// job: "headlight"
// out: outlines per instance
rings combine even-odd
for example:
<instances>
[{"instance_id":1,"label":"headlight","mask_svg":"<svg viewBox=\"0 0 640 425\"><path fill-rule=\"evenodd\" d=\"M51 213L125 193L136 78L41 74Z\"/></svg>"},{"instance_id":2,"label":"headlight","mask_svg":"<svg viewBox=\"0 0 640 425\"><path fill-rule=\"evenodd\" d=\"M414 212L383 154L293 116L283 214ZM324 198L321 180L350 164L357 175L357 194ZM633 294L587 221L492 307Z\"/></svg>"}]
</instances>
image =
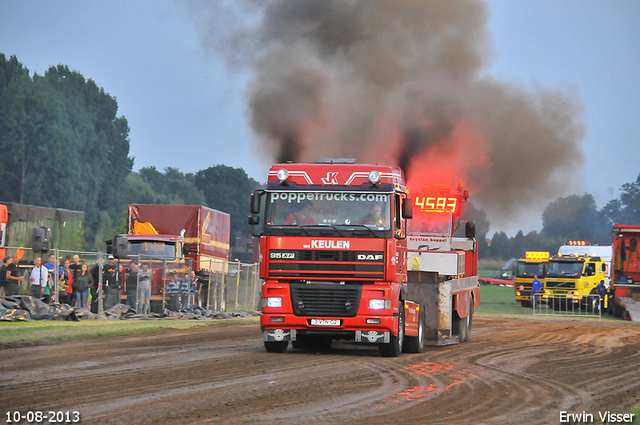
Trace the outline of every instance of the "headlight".
<instances>
[{"instance_id":1,"label":"headlight","mask_svg":"<svg viewBox=\"0 0 640 425\"><path fill-rule=\"evenodd\" d=\"M390 309L391 307L391 300L373 299L371 299L369 303L369 308L372 309L376 310L381 309Z\"/></svg>"},{"instance_id":2,"label":"headlight","mask_svg":"<svg viewBox=\"0 0 640 425\"><path fill-rule=\"evenodd\" d=\"M371 183L376 184L380 181L381 176L379 172L375 170L374 170L369 173L368 178Z\"/></svg>"},{"instance_id":3,"label":"headlight","mask_svg":"<svg viewBox=\"0 0 640 425\"><path fill-rule=\"evenodd\" d=\"M278 171L276 175L278 180L281 182L283 182L287 180L289 176L289 171L283 168Z\"/></svg>"},{"instance_id":4,"label":"headlight","mask_svg":"<svg viewBox=\"0 0 640 425\"><path fill-rule=\"evenodd\" d=\"M266 301L265 306L271 308L277 308L282 307L282 298L278 297L270 297L266 299Z\"/></svg>"}]
</instances>

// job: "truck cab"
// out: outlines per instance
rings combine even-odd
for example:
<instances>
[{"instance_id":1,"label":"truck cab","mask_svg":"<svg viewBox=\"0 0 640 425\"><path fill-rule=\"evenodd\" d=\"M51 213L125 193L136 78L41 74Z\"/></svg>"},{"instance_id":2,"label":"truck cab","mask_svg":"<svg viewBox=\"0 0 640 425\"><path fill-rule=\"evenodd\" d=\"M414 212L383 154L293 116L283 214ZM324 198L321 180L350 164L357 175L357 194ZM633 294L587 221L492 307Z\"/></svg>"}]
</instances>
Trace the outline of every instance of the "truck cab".
<instances>
[{"instance_id":1,"label":"truck cab","mask_svg":"<svg viewBox=\"0 0 640 425\"><path fill-rule=\"evenodd\" d=\"M414 272L437 286L441 281L431 269L440 260L451 266L442 276L463 276L465 267L473 267L473 261L464 262L464 253L451 244L449 223L441 235L434 235L436 244L447 240L448 249L439 253L434 263L428 253L436 250L417 246L424 254L422 266L418 265L421 252L414 253L416 265L409 267L407 246L408 222L415 209L414 200L409 198L402 170L397 167L361 164L345 159L326 159L310 163L285 163L272 166L266 186L252 195L250 222L254 227L254 236L260 236L260 278L263 279L260 322L265 349L270 352L285 352L290 341L295 349L328 345L332 340L341 339L366 344L377 344L383 356L395 357L402 351L421 352L424 341L426 321L423 303L411 298L412 286L408 281L408 274ZM459 302L462 317L469 316L469 294ZM452 315L452 296L449 290L449 309L446 313L450 322ZM445 197L433 207L447 209ZM451 328L449 324L446 337L451 337Z\"/></svg>"},{"instance_id":2,"label":"truck cab","mask_svg":"<svg viewBox=\"0 0 640 425\"><path fill-rule=\"evenodd\" d=\"M545 276L545 293L544 297L549 305L555 310L567 310L586 309L595 310L600 299L596 296L596 287L601 281L607 286L609 281L608 276L609 270L607 256L610 258L611 247L599 247L586 244L568 245L561 247L557 256L550 257Z\"/></svg>"},{"instance_id":3,"label":"truck cab","mask_svg":"<svg viewBox=\"0 0 640 425\"><path fill-rule=\"evenodd\" d=\"M528 251L523 258L516 261L515 268L515 279L514 283L515 295L515 301L520 302L523 307L531 307L531 294L534 277L536 275L544 286L547 267L550 256L548 252Z\"/></svg>"},{"instance_id":4,"label":"truck cab","mask_svg":"<svg viewBox=\"0 0 640 425\"><path fill-rule=\"evenodd\" d=\"M333 339L345 339L360 342L378 342L393 352L404 333L404 326L399 320L402 306L398 302L403 296L403 285L406 281L406 221L411 205L406 202L407 197L402 170L394 167L356 164L351 160L332 159L300 164L277 164L271 167L266 188L253 194L251 224L259 226L260 242L260 277L265 280L262 288L261 325L266 351L285 352L289 341L297 348L327 344Z\"/></svg>"}]
</instances>

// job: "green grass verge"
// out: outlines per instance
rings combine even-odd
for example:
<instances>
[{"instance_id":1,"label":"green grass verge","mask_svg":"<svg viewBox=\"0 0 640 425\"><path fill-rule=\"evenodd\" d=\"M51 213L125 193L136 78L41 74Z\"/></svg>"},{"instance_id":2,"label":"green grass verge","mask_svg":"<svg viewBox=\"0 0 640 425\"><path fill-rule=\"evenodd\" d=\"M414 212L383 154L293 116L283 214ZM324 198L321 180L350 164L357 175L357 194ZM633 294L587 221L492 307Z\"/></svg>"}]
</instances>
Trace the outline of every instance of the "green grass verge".
<instances>
[{"instance_id":1,"label":"green grass verge","mask_svg":"<svg viewBox=\"0 0 640 425\"><path fill-rule=\"evenodd\" d=\"M632 409L630 413L635 414L634 419L632 423L632 425L640 425L640 405L638 405L633 409Z\"/></svg>"},{"instance_id":2,"label":"green grass verge","mask_svg":"<svg viewBox=\"0 0 640 425\"><path fill-rule=\"evenodd\" d=\"M106 336L114 336L158 331L166 329L186 329L203 326L207 326L231 320L245 320L259 322L258 318L250 318L205 320L181 320L175 319L153 320L121 320L115 321L93 320L86 320L78 322L64 321L5 322L0 322L0 343L7 343L21 341L59 340L94 338Z\"/></svg>"},{"instance_id":3,"label":"green grass verge","mask_svg":"<svg viewBox=\"0 0 640 425\"><path fill-rule=\"evenodd\" d=\"M498 315L512 317L534 318L533 313L531 308L522 307L520 303L515 301L515 297L514 288L510 286L488 285L482 285L480 288L480 303L476 314L480 316L486 315L487 316ZM555 320L573 319L588 320L598 320L597 316L583 315L564 315L560 313L556 313L544 306L550 315L536 315L536 318L547 318ZM624 322L619 318L615 318L607 314L603 314L600 320Z\"/></svg>"}]
</instances>

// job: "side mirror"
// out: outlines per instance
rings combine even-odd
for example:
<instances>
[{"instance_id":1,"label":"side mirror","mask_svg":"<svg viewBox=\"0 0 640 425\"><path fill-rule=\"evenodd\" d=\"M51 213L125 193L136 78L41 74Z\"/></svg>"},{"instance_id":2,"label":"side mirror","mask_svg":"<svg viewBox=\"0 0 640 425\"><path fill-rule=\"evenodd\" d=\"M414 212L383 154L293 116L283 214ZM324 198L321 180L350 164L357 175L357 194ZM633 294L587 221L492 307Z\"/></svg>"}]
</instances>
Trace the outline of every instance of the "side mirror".
<instances>
[{"instance_id":1,"label":"side mirror","mask_svg":"<svg viewBox=\"0 0 640 425\"><path fill-rule=\"evenodd\" d=\"M124 235L119 235L114 237L112 245L112 254L115 258L120 259L125 259L128 257L129 247L128 239Z\"/></svg>"},{"instance_id":2,"label":"side mirror","mask_svg":"<svg viewBox=\"0 0 640 425\"><path fill-rule=\"evenodd\" d=\"M408 219L412 219L413 217L413 201L411 198L407 198L403 200L402 209L402 214L403 218Z\"/></svg>"},{"instance_id":3,"label":"side mirror","mask_svg":"<svg viewBox=\"0 0 640 425\"><path fill-rule=\"evenodd\" d=\"M257 214L260 212L260 208L261 198L264 194L264 190L258 190L251 194L251 205L250 209L252 214Z\"/></svg>"},{"instance_id":4,"label":"side mirror","mask_svg":"<svg viewBox=\"0 0 640 425\"><path fill-rule=\"evenodd\" d=\"M471 221L472 222L466 221L465 224L465 237L470 239L474 239L476 235L476 229L475 222Z\"/></svg>"},{"instance_id":5,"label":"side mirror","mask_svg":"<svg viewBox=\"0 0 640 425\"><path fill-rule=\"evenodd\" d=\"M252 214L252 215L248 217L248 224L253 225L257 225L260 223L260 219L259 215L255 214Z\"/></svg>"}]
</instances>

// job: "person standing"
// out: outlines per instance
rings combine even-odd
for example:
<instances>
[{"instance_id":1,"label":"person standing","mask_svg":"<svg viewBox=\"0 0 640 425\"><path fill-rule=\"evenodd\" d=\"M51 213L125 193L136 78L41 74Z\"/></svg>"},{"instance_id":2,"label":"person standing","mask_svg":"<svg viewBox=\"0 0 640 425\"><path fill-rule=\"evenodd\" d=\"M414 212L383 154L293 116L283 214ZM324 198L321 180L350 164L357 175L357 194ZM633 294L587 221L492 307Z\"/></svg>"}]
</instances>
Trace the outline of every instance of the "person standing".
<instances>
[{"instance_id":1,"label":"person standing","mask_svg":"<svg viewBox=\"0 0 640 425\"><path fill-rule=\"evenodd\" d=\"M601 314L604 310L605 300L607 292L607 289L604 284L604 280L601 280L595 289L597 294L599 295L600 299L599 308L600 306L600 312Z\"/></svg>"},{"instance_id":2,"label":"person standing","mask_svg":"<svg viewBox=\"0 0 640 425\"><path fill-rule=\"evenodd\" d=\"M72 272L72 293L70 301L70 305L75 306L77 305L77 291L76 286L77 278L81 271L82 266L80 256L77 254L73 256L73 263L70 264L70 269Z\"/></svg>"},{"instance_id":3,"label":"person standing","mask_svg":"<svg viewBox=\"0 0 640 425\"><path fill-rule=\"evenodd\" d=\"M4 297L6 296L6 292L8 285L6 277L7 275L8 269L8 265L12 258L8 256L4 256L3 263L1 267L0 265L0 297Z\"/></svg>"},{"instance_id":4,"label":"person standing","mask_svg":"<svg viewBox=\"0 0 640 425\"><path fill-rule=\"evenodd\" d=\"M532 283L531 302L534 309L536 308L537 300L538 297L534 296L536 295L534 294L541 293L543 289L543 286L537 275L534 275L534 279Z\"/></svg>"},{"instance_id":5,"label":"person standing","mask_svg":"<svg viewBox=\"0 0 640 425\"><path fill-rule=\"evenodd\" d=\"M104 308L106 311L119 302L117 298L119 287L119 271L113 255L108 255L108 263L103 268L103 282L105 289L105 303Z\"/></svg>"},{"instance_id":6,"label":"person standing","mask_svg":"<svg viewBox=\"0 0 640 425\"><path fill-rule=\"evenodd\" d=\"M31 288L30 295L35 299L40 299L43 297L44 289L48 282L48 271L46 267L42 266L42 261L41 257L36 257L34 263L35 265L31 272L30 280L31 282Z\"/></svg>"},{"instance_id":7,"label":"person standing","mask_svg":"<svg viewBox=\"0 0 640 425\"><path fill-rule=\"evenodd\" d=\"M50 284L45 287L44 294L44 303L51 303L51 301L55 301L55 295L57 290L56 285L57 279L55 279L55 270L56 266L55 264L56 260L54 254L50 254L48 262L44 265L47 269L49 273L49 280Z\"/></svg>"},{"instance_id":8,"label":"person standing","mask_svg":"<svg viewBox=\"0 0 640 425\"><path fill-rule=\"evenodd\" d=\"M179 311L179 284L178 275L176 274L173 278L167 285L166 292L169 297L169 311Z\"/></svg>"},{"instance_id":9,"label":"person standing","mask_svg":"<svg viewBox=\"0 0 640 425\"><path fill-rule=\"evenodd\" d=\"M199 305L199 289L200 291L199 279L197 275L196 274L195 270L191 270L190 278L191 282L191 291L192 299L191 301L193 305Z\"/></svg>"},{"instance_id":10,"label":"person standing","mask_svg":"<svg viewBox=\"0 0 640 425\"><path fill-rule=\"evenodd\" d=\"M71 298L73 293L72 282L73 277L73 273L70 268L71 261L67 258L64 262L62 268L59 273L59 286L58 291L60 304L66 303L71 305Z\"/></svg>"},{"instance_id":11,"label":"person standing","mask_svg":"<svg viewBox=\"0 0 640 425\"><path fill-rule=\"evenodd\" d=\"M7 270L6 279L7 283L6 294L7 296L11 296L18 295L19 291L19 287L20 283L23 279L20 275L20 271L18 266L19 258L17 252L10 260L7 266Z\"/></svg>"},{"instance_id":12,"label":"person standing","mask_svg":"<svg viewBox=\"0 0 640 425\"><path fill-rule=\"evenodd\" d=\"M150 308L151 284L153 277L153 271L149 269L149 265L146 263L142 263L142 269L139 273L139 279L138 286L139 294L137 306L137 311L142 314L150 314Z\"/></svg>"},{"instance_id":13,"label":"person standing","mask_svg":"<svg viewBox=\"0 0 640 425\"><path fill-rule=\"evenodd\" d=\"M189 304L189 299L190 287L188 279L188 278L185 274L180 282L179 288L181 300L181 308L182 310L186 310L188 308Z\"/></svg>"},{"instance_id":14,"label":"person standing","mask_svg":"<svg viewBox=\"0 0 640 425\"><path fill-rule=\"evenodd\" d=\"M126 285L127 303L132 309L136 309L137 299L138 272L138 266L136 262L132 262L131 267L126 276L125 287Z\"/></svg>"},{"instance_id":15,"label":"person standing","mask_svg":"<svg viewBox=\"0 0 640 425\"><path fill-rule=\"evenodd\" d=\"M76 306L82 308L86 308L87 306L89 292L89 288L93 285L93 279L89 270L88 264L84 261L81 265L81 270L76 277L73 278L75 288L76 292Z\"/></svg>"}]
</instances>

